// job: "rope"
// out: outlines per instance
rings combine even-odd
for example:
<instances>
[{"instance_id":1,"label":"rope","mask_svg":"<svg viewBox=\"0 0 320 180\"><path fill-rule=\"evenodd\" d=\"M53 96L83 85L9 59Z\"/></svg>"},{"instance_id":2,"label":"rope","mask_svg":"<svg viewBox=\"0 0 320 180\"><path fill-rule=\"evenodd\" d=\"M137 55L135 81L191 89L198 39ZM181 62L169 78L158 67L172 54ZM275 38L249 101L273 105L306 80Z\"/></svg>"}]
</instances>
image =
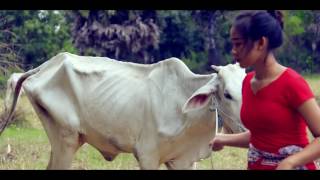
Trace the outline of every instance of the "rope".
<instances>
[{"instance_id":1,"label":"rope","mask_svg":"<svg viewBox=\"0 0 320 180\"><path fill-rule=\"evenodd\" d=\"M215 111L215 136L219 134L218 130L219 126L218 121L219 121L218 118L218 105L217 101L218 102L215 97L214 95L210 96L212 97L212 103L210 107L209 106L210 111L213 111L211 112ZM211 161L211 169L213 169L213 161L212 154L210 159Z\"/></svg>"},{"instance_id":2,"label":"rope","mask_svg":"<svg viewBox=\"0 0 320 180\"><path fill-rule=\"evenodd\" d=\"M219 109L219 112L223 114L228 118L232 120L233 118L231 117L220 108L219 104L215 96L214 95L210 96L212 97L212 103L210 107L209 108L209 109L212 113L214 110L215 114L215 136L220 134L224 134L218 132L219 124L218 125L219 120L218 117L219 119L218 111ZM232 121L238 124L236 125L240 128L242 127L241 124L236 121ZM213 163L212 154L211 157L211 167L213 170Z\"/></svg>"}]
</instances>

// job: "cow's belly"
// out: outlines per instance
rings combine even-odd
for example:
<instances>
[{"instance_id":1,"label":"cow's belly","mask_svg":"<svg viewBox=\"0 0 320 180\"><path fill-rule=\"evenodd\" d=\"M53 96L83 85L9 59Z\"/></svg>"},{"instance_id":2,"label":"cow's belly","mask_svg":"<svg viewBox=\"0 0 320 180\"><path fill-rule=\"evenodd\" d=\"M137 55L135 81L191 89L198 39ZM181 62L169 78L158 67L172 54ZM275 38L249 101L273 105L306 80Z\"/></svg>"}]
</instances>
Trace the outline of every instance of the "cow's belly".
<instances>
[{"instance_id":1,"label":"cow's belly","mask_svg":"<svg viewBox=\"0 0 320 180\"><path fill-rule=\"evenodd\" d=\"M112 120L107 118L102 119L96 118L97 119L86 120L85 122L81 122L82 131L85 135L87 140L89 144L94 144L100 148L98 149L106 149L104 150L110 149L111 145L113 147L111 149L115 149L126 152L132 152L134 146L138 139L139 132L141 131L142 127L141 123L134 121L136 123L128 122L133 119L125 119L127 120L122 119Z\"/></svg>"},{"instance_id":2,"label":"cow's belly","mask_svg":"<svg viewBox=\"0 0 320 180\"><path fill-rule=\"evenodd\" d=\"M103 149L107 149L109 144L122 151L127 152L132 152L134 147L136 143L139 139L139 136L143 130L146 130L151 123L145 121L152 121L151 112L146 102L141 98L135 97L132 94L132 98L128 98L128 100L117 101L114 96L107 97L105 96L95 96L98 94L92 94L87 97L86 102L83 102L86 108L80 123L83 130L90 140L91 139L96 144L103 147Z\"/></svg>"}]
</instances>

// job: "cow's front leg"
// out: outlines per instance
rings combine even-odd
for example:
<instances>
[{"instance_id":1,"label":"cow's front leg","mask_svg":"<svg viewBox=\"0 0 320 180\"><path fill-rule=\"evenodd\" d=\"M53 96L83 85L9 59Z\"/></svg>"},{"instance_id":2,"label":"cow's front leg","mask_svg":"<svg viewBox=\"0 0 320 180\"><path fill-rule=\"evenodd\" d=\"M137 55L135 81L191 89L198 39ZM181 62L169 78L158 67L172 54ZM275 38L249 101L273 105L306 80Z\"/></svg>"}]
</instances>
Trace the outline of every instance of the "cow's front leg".
<instances>
[{"instance_id":1,"label":"cow's front leg","mask_svg":"<svg viewBox=\"0 0 320 180\"><path fill-rule=\"evenodd\" d=\"M139 164L140 169L145 170L154 170L159 168L159 156L157 154L149 152L144 152L137 156L137 160Z\"/></svg>"},{"instance_id":2,"label":"cow's front leg","mask_svg":"<svg viewBox=\"0 0 320 180\"><path fill-rule=\"evenodd\" d=\"M145 153L138 156L138 161L140 169L145 170L155 170L159 168L159 156L157 154L151 153Z\"/></svg>"},{"instance_id":3,"label":"cow's front leg","mask_svg":"<svg viewBox=\"0 0 320 180\"><path fill-rule=\"evenodd\" d=\"M135 149L134 155L137 160L139 164L140 169L147 170L151 170L158 169L160 165L159 162L160 161L159 152L157 147L155 144L155 142L149 142L151 143L146 143L138 145Z\"/></svg>"},{"instance_id":4,"label":"cow's front leg","mask_svg":"<svg viewBox=\"0 0 320 180\"><path fill-rule=\"evenodd\" d=\"M197 169L197 164L196 162L192 163L190 160L184 159L174 159L176 160L172 160L165 163L166 166L168 170L193 170Z\"/></svg>"}]
</instances>

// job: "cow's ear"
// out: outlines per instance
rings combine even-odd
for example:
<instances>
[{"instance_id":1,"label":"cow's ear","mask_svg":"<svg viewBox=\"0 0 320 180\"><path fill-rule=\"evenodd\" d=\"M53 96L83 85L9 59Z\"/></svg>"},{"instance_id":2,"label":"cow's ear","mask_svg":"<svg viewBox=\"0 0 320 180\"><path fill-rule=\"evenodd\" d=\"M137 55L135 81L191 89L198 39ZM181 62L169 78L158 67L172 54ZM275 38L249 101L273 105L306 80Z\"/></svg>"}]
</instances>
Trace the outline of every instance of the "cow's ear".
<instances>
[{"instance_id":1,"label":"cow's ear","mask_svg":"<svg viewBox=\"0 0 320 180\"><path fill-rule=\"evenodd\" d=\"M210 101L211 96L217 91L218 87L218 81L216 73L211 80L205 85L203 86L194 93L191 96L182 107L182 112L185 113L192 110L196 110L204 107L207 106Z\"/></svg>"},{"instance_id":2,"label":"cow's ear","mask_svg":"<svg viewBox=\"0 0 320 180\"><path fill-rule=\"evenodd\" d=\"M204 93L200 94L195 94L189 98L185 104L184 105L182 111L183 113L190 112L188 111L199 109L205 107L209 102L212 95L212 93Z\"/></svg>"},{"instance_id":3,"label":"cow's ear","mask_svg":"<svg viewBox=\"0 0 320 180\"><path fill-rule=\"evenodd\" d=\"M217 73L220 71L221 67L219 66L211 65L211 68Z\"/></svg>"}]
</instances>

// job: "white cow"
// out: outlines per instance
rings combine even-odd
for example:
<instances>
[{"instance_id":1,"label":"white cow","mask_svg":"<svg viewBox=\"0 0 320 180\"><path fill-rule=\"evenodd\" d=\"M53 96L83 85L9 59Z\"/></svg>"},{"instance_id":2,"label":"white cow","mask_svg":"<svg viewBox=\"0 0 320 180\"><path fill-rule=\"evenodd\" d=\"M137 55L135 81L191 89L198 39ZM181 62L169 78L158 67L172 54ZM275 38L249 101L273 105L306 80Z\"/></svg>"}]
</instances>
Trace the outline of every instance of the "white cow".
<instances>
[{"instance_id":1,"label":"white cow","mask_svg":"<svg viewBox=\"0 0 320 180\"><path fill-rule=\"evenodd\" d=\"M70 167L74 154L83 143L88 143L100 151L107 161L112 161L120 152L133 153L138 162L141 169L156 169L163 163L170 169L191 169L194 162L207 158L212 154L208 143L214 136L215 123L214 114L209 108L213 102L211 97L215 96L220 105L220 109L227 113L232 121L234 132L240 132L244 129L240 123L241 85L246 72L236 64L218 67L213 67L220 72L207 75L193 74L182 61L176 58L172 58L150 65L116 61L105 57L98 57L80 56L68 53L60 53L37 68L29 71L20 78L16 87L11 115L16 105L17 96L22 84L26 94L43 124L51 144L51 154L48 169L64 169Z\"/></svg>"},{"instance_id":2,"label":"white cow","mask_svg":"<svg viewBox=\"0 0 320 180\"><path fill-rule=\"evenodd\" d=\"M5 100L4 107L6 112L10 104L10 99L12 99L12 97L10 96L12 96L18 80L19 80L19 78L24 74L22 73L12 73L7 81L7 86ZM24 91L22 88L19 95L19 97L23 95L24 95Z\"/></svg>"}]
</instances>

